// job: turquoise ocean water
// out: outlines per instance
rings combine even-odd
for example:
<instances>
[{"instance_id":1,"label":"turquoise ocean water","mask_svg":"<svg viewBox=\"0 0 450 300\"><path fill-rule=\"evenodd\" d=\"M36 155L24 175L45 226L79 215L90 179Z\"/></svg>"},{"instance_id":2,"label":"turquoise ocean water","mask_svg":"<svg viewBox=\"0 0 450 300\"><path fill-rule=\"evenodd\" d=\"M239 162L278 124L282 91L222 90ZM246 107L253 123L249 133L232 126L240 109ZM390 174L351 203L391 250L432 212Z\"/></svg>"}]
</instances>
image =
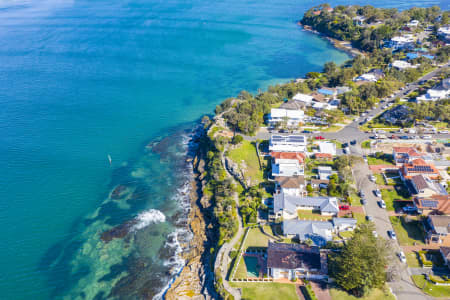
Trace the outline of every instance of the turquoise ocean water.
<instances>
[{"instance_id":1,"label":"turquoise ocean water","mask_svg":"<svg viewBox=\"0 0 450 300\"><path fill-rule=\"evenodd\" d=\"M189 167L184 161L190 131L204 113L211 113L218 103L244 89L253 91L319 70L325 61L343 62L349 57L334 49L325 41L300 29L295 23L307 8L318 3L314 1L236 1L126 0L118 1L52 0L36 1L0 1L0 169L2 173L0 181L0 299L102 299L115 297L123 299L151 298L160 292L180 266L177 240L190 237L182 228ZM430 1L393 1L356 1L356 3L400 7L439 5L448 10L448 2ZM103 232L124 223L130 233L123 238L104 242L99 238ZM332 1L332 5L349 3L345 1ZM113 158L110 166L108 153Z\"/></svg>"}]
</instances>

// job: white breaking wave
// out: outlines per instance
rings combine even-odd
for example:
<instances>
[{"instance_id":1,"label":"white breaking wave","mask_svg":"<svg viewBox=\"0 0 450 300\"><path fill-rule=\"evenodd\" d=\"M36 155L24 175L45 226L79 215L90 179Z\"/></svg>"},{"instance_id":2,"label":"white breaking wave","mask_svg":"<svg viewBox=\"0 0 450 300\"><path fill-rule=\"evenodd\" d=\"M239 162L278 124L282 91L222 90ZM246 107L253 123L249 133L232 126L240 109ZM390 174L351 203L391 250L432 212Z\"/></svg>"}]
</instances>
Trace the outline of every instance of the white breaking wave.
<instances>
[{"instance_id":1,"label":"white breaking wave","mask_svg":"<svg viewBox=\"0 0 450 300\"><path fill-rule=\"evenodd\" d=\"M139 222L133 226L133 229L138 230L139 230L148 226L149 225L157 223L165 222L166 221L166 217L161 211L154 209L150 209L150 210L140 213L135 219Z\"/></svg>"}]
</instances>

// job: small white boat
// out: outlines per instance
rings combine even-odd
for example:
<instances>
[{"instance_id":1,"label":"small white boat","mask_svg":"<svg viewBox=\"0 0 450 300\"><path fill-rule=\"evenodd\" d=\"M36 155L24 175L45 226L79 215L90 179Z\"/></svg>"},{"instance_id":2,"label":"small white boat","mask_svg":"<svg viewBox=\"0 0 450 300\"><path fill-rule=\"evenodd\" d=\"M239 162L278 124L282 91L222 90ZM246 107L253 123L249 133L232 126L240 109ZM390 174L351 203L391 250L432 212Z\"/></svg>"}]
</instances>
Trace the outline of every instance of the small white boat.
<instances>
[{"instance_id":1,"label":"small white boat","mask_svg":"<svg viewBox=\"0 0 450 300\"><path fill-rule=\"evenodd\" d=\"M110 155L108 153L107 157L108 155L108 159L111 166L112 163L112 159Z\"/></svg>"}]
</instances>

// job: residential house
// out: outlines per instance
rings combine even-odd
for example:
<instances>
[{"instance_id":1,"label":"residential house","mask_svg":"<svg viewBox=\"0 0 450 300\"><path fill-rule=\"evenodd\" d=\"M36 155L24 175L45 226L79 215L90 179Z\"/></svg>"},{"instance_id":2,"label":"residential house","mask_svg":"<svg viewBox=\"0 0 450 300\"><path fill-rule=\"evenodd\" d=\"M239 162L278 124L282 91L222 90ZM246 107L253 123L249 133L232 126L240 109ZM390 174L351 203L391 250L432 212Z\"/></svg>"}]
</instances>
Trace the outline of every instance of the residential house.
<instances>
[{"instance_id":1,"label":"residential house","mask_svg":"<svg viewBox=\"0 0 450 300\"><path fill-rule=\"evenodd\" d=\"M278 193L283 193L287 195L296 196L306 196L307 192L306 190L306 186L304 176L293 176L291 177L278 177L274 180L276 180L275 193L280 194Z\"/></svg>"},{"instance_id":2,"label":"residential house","mask_svg":"<svg viewBox=\"0 0 450 300\"><path fill-rule=\"evenodd\" d=\"M289 127L298 127L300 122L301 124L304 120L304 111L302 110L290 110L279 108L272 108L268 118L269 127L270 126L274 127L284 123Z\"/></svg>"},{"instance_id":3,"label":"residential house","mask_svg":"<svg viewBox=\"0 0 450 300\"><path fill-rule=\"evenodd\" d=\"M410 63L406 61L400 60L396 60L392 62L391 66L399 70L404 70L410 68L416 68L416 66L414 66Z\"/></svg>"},{"instance_id":4,"label":"residential house","mask_svg":"<svg viewBox=\"0 0 450 300\"><path fill-rule=\"evenodd\" d=\"M420 22L417 20L412 20L406 24L406 26L411 27L416 27L418 26Z\"/></svg>"},{"instance_id":5,"label":"residential house","mask_svg":"<svg viewBox=\"0 0 450 300\"><path fill-rule=\"evenodd\" d=\"M416 148L412 147L393 147L393 158L396 165L399 166L403 165L403 164L408 162L411 160L418 158L423 158L424 154L419 152Z\"/></svg>"},{"instance_id":6,"label":"residential house","mask_svg":"<svg viewBox=\"0 0 450 300\"><path fill-rule=\"evenodd\" d=\"M412 34L407 34L405 35L392 37L388 45L389 48L393 48L394 50L407 49L413 49L414 47L414 42L415 44L414 38Z\"/></svg>"},{"instance_id":7,"label":"residential house","mask_svg":"<svg viewBox=\"0 0 450 300\"><path fill-rule=\"evenodd\" d=\"M433 164L429 164L421 158L417 158L406 163L400 168L400 176L404 182L405 181L417 175L421 175L425 176L430 179L435 180L439 179L440 173Z\"/></svg>"},{"instance_id":8,"label":"residential house","mask_svg":"<svg viewBox=\"0 0 450 300\"><path fill-rule=\"evenodd\" d=\"M316 92L314 92L310 95L313 97L313 101L315 101L310 104L313 105L314 105L316 101L316 103L327 103L329 97L327 97L323 94Z\"/></svg>"},{"instance_id":9,"label":"residential house","mask_svg":"<svg viewBox=\"0 0 450 300\"><path fill-rule=\"evenodd\" d=\"M336 232L349 231L353 231L357 226L357 220L353 218L338 218L336 217L332 219L332 221L333 225Z\"/></svg>"},{"instance_id":10,"label":"residential house","mask_svg":"<svg viewBox=\"0 0 450 300\"><path fill-rule=\"evenodd\" d=\"M276 159L294 159L298 161L300 165L301 164L304 164L306 158L306 154L301 152L271 152L270 154L272 158L272 163L275 163Z\"/></svg>"},{"instance_id":11,"label":"residential house","mask_svg":"<svg viewBox=\"0 0 450 300\"><path fill-rule=\"evenodd\" d=\"M420 96L416 97L416 101L436 101L450 98L450 88L438 87L436 88L428 89L426 93Z\"/></svg>"},{"instance_id":12,"label":"residential house","mask_svg":"<svg viewBox=\"0 0 450 300\"><path fill-rule=\"evenodd\" d=\"M284 193L274 194L274 201L273 212L276 217L282 217L285 219L290 219L297 218L298 215L297 210L319 210L322 215L334 216L338 214L339 208L337 202L337 198L333 197L306 197L289 195Z\"/></svg>"},{"instance_id":13,"label":"residential house","mask_svg":"<svg viewBox=\"0 0 450 300\"><path fill-rule=\"evenodd\" d=\"M328 180L332 174L332 168L329 166L318 166L318 171L319 179L322 180Z\"/></svg>"},{"instance_id":14,"label":"residential house","mask_svg":"<svg viewBox=\"0 0 450 300\"><path fill-rule=\"evenodd\" d=\"M364 25L364 24L366 20L367 19L363 16L357 15L359 16L357 16L352 19L354 24L360 26Z\"/></svg>"},{"instance_id":15,"label":"residential house","mask_svg":"<svg viewBox=\"0 0 450 300\"><path fill-rule=\"evenodd\" d=\"M312 106L313 96L300 93L297 93L292 99L295 101L299 102L304 103L305 106Z\"/></svg>"},{"instance_id":16,"label":"residential house","mask_svg":"<svg viewBox=\"0 0 450 300\"><path fill-rule=\"evenodd\" d=\"M299 163L300 162L296 159L275 159L273 164L272 162L272 176L275 177L286 177L304 175L304 165Z\"/></svg>"},{"instance_id":17,"label":"residential house","mask_svg":"<svg viewBox=\"0 0 450 300\"><path fill-rule=\"evenodd\" d=\"M433 181L427 177L421 174L420 175L412 176L413 177L409 180L413 188L412 192L413 196L422 197L429 197L435 195L446 195L447 193L443 187L438 183Z\"/></svg>"},{"instance_id":18,"label":"residential house","mask_svg":"<svg viewBox=\"0 0 450 300\"><path fill-rule=\"evenodd\" d=\"M318 246L324 246L327 242L332 240L333 226L331 222L327 221L300 220L284 220L282 225L283 229L283 235L293 239L295 237L299 239L299 241L303 242L309 239L313 241L314 244Z\"/></svg>"},{"instance_id":19,"label":"residential house","mask_svg":"<svg viewBox=\"0 0 450 300\"><path fill-rule=\"evenodd\" d=\"M427 219L427 225L426 239L427 243L432 244L441 244L446 246L450 246L450 216L434 215L429 215Z\"/></svg>"},{"instance_id":20,"label":"residential house","mask_svg":"<svg viewBox=\"0 0 450 300\"><path fill-rule=\"evenodd\" d=\"M411 113L411 109L405 105L398 105L389 110L385 111L380 117L381 120L387 123L394 125L404 125L410 122L412 122Z\"/></svg>"},{"instance_id":21,"label":"residential house","mask_svg":"<svg viewBox=\"0 0 450 300\"><path fill-rule=\"evenodd\" d=\"M328 179L323 180L319 179L311 179L311 186L315 189L319 189L324 188L326 189L328 187L329 181Z\"/></svg>"},{"instance_id":22,"label":"residential house","mask_svg":"<svg viewBox=\"0 0 450 300\"><path fill-rule=\"evenodd\" d=\"M440 252L443 258L445 265L448 265L446 266L450 267L450 247L449 247L443 246L445 247L440 247Z\"/></svg>"},{"instance_id":23,"label":"residential house","mask_svg":"<svg viewBox=\"0 0 450 300\"><path fill-rule=\"evenodd\" d=\"M447 26L443 26L438 29L437 34L439 38L448 43L450 43L450 25L445 25Z\"/></svg>"},{"instance_id":24,"label":"residential house","mask_svg":"<svg viewBox=\"0 0 450 300\"><path fill-rule=\"evenodd\" d=\"M275 279L285 278L291 280L295 280L299 278L310 280L311 279L328 279L328 265L327 263L329 250L324 249L320 249L317 247L311 247L304 245L280 243L275 243L269 242L267 250L267 274Z\"/></svg>"},{"instance_id":25,"label":"residential house","mask_svg":"<svg viewBox=\"0 0 450 300\"><path fill-rule=\"evenodd\" d=\"M269 150L273 152L305 152L307 143L305 136L299 135L271 135L269 145Z\"/></svg>"},{"instance_id":26,"label":"residential house","mask_svg":"<svg viewBox=\"0 0 450 300\"><path fill-rule=\"evenodd\" d=\"M356 77L353 81L358 82L376 82L378 80L375 74L367 73Z\"/></svg>"},{"instance_id":27,"label":"residential house","mask_svg":"<svg viewBox=\"0 0 450 300\"><path fill-rule=\"evenodd\" d=\"M320 153L329 154L335 156L336 154L336 144L328 141L321 141L323 142L318 142L319 150Z\"/></svg>"},{"instance_id":28,"label":"residential house","mask_svg":"<svg viewBox=\"0 0 450 300\"><path fill-rule=\"evenodd\" d=\"M433 195L428 197L415 197L413 201L414 205L417 209L418 212L424 215L431 215L429 214L438 215L450 215L450 195Z\"/></svg>"}]
</instances>

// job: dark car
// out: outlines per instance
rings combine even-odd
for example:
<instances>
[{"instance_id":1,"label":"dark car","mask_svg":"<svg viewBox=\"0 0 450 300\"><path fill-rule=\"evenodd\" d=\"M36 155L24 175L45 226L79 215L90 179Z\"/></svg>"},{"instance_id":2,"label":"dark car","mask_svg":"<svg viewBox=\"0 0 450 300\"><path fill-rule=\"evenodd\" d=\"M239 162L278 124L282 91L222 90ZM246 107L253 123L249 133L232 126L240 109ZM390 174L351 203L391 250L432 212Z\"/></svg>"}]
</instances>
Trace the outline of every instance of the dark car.
<instances>
[{"instance_id":1,"label":"dark car","mask_svg":"<svg viewBox=\"0 0 450 300\"><path fill-rule=\"evenodd\" d=\"M342 146L342 148L344 148L348 147L348 143L343 143Z\"/></svg>"},{"instance_id":2,"label":"dark car","mask_svg":"<svg viewBox=\"0 0 450 300\"><path fill-rule=\"evenodd\" d=\"M350 143L352 145L354 145L358 142L356 140L352 140Z\"/></svg>"},{"instance_id":3,"label":"dark car","mask_svg":"<svg viewBox=\"0 0 450 300\"><path fill-rule=\"evenodd\" d=\"M311 131L307 130L303 130L303 133L311 133Z\"/></svg>"},{"instance_id":4,"label":"dark car","mask_svg":"<svg viewBox=\"0 0 450 300\"><path fill-rule=\"evenodd\" d=\"M409 137L407 136L400 136L400 139L409 139Z\"/></svg>"},{"instance_id":5,"label":"dark car","mask_svg":"<svg viewBox=\"0 0 450 300\"><path fill-rule=\"evenodd\" d=\"M367 205L367 201L363 198L361 198L361 204L365 205L366 203Z\"/></svg>"}]
</instances>

